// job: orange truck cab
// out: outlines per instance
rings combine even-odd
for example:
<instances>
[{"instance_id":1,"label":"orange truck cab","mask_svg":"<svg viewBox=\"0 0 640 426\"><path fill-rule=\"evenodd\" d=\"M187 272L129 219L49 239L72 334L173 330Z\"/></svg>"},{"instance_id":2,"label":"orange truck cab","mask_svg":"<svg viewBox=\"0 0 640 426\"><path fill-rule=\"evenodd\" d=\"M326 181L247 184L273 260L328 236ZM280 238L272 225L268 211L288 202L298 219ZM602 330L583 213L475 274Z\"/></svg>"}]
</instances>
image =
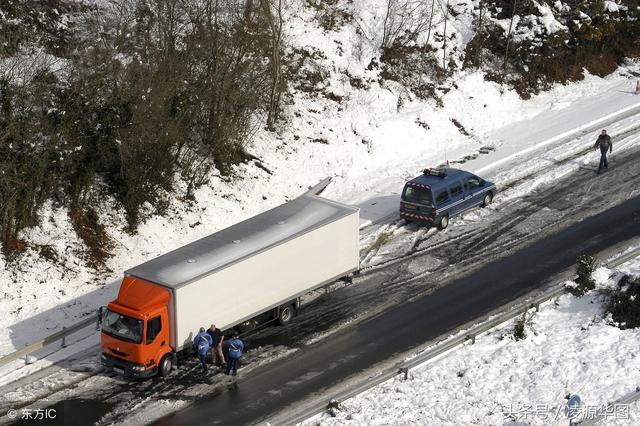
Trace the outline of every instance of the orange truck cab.
<instances>
[{"instance_id":1,"label":"orange truck cab","mask_svg":"<svg viewBox=\"0 0 640 426\"><path fill-rule=\"evenodd\" d=\"M103 351L101 357L102 364L111 369L127 376L145 378L158 374L165 375L171 370L173 348L170 345L168 305L170 301L170 293L166 288L129 276L123 279L117 299L110 303L102 312L102 325L101 342Z\"/></svg>"}]
</instances>

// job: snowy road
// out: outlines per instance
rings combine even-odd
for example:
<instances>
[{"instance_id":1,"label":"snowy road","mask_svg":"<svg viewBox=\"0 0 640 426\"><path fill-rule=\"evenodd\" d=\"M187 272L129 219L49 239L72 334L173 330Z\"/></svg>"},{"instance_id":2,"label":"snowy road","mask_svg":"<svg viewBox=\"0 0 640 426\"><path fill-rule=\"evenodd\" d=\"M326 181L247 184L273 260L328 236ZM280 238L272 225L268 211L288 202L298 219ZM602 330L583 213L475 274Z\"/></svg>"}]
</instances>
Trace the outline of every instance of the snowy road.
<instances>
[{"instance_id":1,"label":"snowy road","mask_svg":"<svg viewBox=\"0 0 640 426\"><path fill-rule=\"evenodd\" d=\"M485 263L509 256L523 247L550 236L571 225L639 195L640 184L638 138L634 131L627 131L626 136L620 134L609 172L595 177L593 153L578 149L567 153L565 149L525 161L515 169L497 175L498 181L505 184L491 208L475 210L454 221L448 230L440 233L395 219L369 228L363 232L362 274L354 280L354 284L326 294L318 293L318 297L292 325L286 328L271 327L248 338L250 347L243 372L248 381L262 377L273 368L270 362L283 357L278 364L291 365L298 353L308 353L307 346L315 342L319 345L332 342L354 332L355 326L395 306L445 287L455 278L479 268ZM39 388L51 387L51 391L42 393L25 386L1 389L0 408L7 409L19 401L34 401L31 407L55 406L67 413L66 424L100 422L133 424L151 420L202 398L222 393L227 396L238 395L233 392L226 392L231 383L219 375L201 376L195 362L189 361L166 381L128 382L114 376L84 372L67 386L68 377L57 377L61 370L51 371L53 378L39 377ZM96 362L95 354L77 361L76 366ZM212 405L228 403L228 398L214 398L206 403ZM269 394L276 402L278 393L275 386ZM256 405L257 412L266 413ZM63 390L55 391L58 383Z\"/></svg>"}]
</instances>

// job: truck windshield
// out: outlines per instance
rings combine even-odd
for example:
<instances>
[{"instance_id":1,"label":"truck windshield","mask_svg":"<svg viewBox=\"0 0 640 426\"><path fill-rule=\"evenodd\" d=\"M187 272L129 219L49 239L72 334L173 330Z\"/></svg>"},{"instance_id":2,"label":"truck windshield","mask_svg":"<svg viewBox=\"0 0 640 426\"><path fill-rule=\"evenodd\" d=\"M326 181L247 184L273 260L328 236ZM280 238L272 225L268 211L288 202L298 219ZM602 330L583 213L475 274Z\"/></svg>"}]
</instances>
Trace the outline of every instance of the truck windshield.
<instances>
[{"instance_id":1,"label":"truck windshield","mask_svg":"<svg viewBox=\"0 0 640 426\"><path fill-rule=\"evenodd\" d=\"M409 201L427 205L432 205L432 197L430 189L426 188L418 187L407 185L403 192L402 199L405 201Z\"/></svg>"},{"instance_id":2,"label":"truck windshield","mask_svg":"<svg viewBox=\"0 0 640 426\"><path fill-rule=\"evenodd\" d=\"M102 326L102 331L106 333L122 339L136 343L140 343L141 341L143 328L143 321L133 318L106 309L103 311Z\"/></svg>"}]
</instances>

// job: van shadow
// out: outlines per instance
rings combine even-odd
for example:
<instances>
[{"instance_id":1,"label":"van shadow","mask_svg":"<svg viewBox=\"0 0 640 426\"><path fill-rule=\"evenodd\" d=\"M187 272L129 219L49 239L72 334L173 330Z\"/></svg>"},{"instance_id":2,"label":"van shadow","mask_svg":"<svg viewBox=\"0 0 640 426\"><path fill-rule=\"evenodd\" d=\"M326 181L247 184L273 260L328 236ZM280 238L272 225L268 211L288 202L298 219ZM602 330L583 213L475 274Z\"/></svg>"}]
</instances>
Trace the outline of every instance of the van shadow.
<instances>
[{"instance_id":1,"label":"van shadow","mask_svg":"<svg viewBox=\"0 0 640 426\"><path fill-rule=\"evenodd\" d=\"M96 322L66 337L66 344L70 345L84 337L97 334L97 311L100 306L104 306L116 298L119 288L120 280L118 279L87 293L8 326L6 332L13 347L6 345L0 349L0 358L3 357L54 334L60 331L65 327L70 327L88 318L94 318ZM60 352L63 340L59 340L29 354L35 361L48 360L56 365L64 355ZM0 367L0 375L4 375L9 371L21 367L16 364L18 359Z\"/></svg>"},{"instance_id":2,"label":"van shadow","mask_svg":"<svg viewBox=\"0 0 640 426\"><path fill-rule=\"evenodd\" d=\"M391 194L389 195L383 195L374 197L357 204L360 209L360 215L361 225L365 224L378 223L394 215L398 215L400 200L400 194Z\"/></svg>"}]
</instances>

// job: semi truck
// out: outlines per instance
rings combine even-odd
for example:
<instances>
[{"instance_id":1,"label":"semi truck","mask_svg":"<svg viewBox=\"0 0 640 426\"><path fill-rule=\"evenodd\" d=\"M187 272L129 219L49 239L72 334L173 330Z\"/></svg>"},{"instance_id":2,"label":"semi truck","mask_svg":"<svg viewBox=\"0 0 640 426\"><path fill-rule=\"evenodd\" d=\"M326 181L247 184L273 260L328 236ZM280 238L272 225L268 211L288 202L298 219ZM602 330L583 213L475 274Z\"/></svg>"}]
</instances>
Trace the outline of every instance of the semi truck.
<instances>
[{"instance_id":1,"label":"semi truck","mask_svg":"<svg viewBox=\"0 0 640 426\"><path fill-rule=\"evenodd\" d=\"M177 365L178 354L192 349L193 339L199 328L214 323L223 331L245 324L277 320L283 325L289 322L299 309L301 296L357 271L359 266L359 212L357 208L309 194L305 194L284 204L125 271L116 299L101 310L101 362L107 368L127 376L146 378L157 374L165 376Z\"/></svg>"}]
</instances>

